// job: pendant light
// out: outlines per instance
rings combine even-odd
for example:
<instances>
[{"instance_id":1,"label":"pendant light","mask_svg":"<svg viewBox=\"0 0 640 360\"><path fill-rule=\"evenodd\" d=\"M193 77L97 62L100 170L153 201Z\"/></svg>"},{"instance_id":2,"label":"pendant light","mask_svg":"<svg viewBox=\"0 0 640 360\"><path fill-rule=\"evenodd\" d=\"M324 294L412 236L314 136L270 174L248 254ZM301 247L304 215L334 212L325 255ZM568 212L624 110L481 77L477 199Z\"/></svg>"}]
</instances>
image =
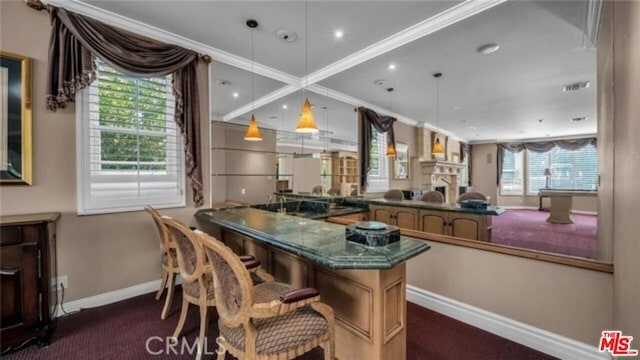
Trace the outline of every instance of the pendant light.
<instances>
[{"instance_id":1,"label":"pendant light","mask_svg":"<svg viewBox=\"0 0 640 360\"><path fill-rule=\"evenodd\" d=\"M263 140L258 127L257 122L253 113L254 111L254 49L254 35L255 29L258 25L258 21L251 19L247 20L246 24L251 30L251 60L252 58L251 67L251 101L252 113L249 125L245 134L244 140L249 141L259 141Z\"/></svg>"},{"instance_id":2,"label":"pendant light","mask_svg":"<svg viewBox=\"0 0 640 360\"><path fill-rule=\"evenodd\" d=\"M387 147L386 156L389 157L394 157L396 156L395 143L391 142L392 141L387 141ZM392 112L392 108L391 95L394 90L395 89L390 87L386 89L389 94L389 111Z\"/></svg>"},{"instance_id":3,"label":"pendant light","mask_svg":"<svg viewBox=\"0 0 640 360\"><path fill-rule=\"evenodd\" d=\"M305 98L302 108L300 118L295 131L301 133L315 133L320 132L314 120L310 103L308 99L309 98ZM308 85L308 16L308 1L305 1L305 70L305 74L306 84L303 90L303 98L306 93L306 88Z\"/></svg>"},{"instance_id":4,"label":"pendant light","mask_svg":"<svg viewBox=\"0 0 640 360\"><path fill-rule=\"evenodd\" d=\"M436 132L435 141L432 148L432 155L440 155L444 154L444 149L437 134L439 131L439 80L443 73L436 73L432 75L436 78L436 121L437 121L436 128Z\"/></svg>"}]
</instances>

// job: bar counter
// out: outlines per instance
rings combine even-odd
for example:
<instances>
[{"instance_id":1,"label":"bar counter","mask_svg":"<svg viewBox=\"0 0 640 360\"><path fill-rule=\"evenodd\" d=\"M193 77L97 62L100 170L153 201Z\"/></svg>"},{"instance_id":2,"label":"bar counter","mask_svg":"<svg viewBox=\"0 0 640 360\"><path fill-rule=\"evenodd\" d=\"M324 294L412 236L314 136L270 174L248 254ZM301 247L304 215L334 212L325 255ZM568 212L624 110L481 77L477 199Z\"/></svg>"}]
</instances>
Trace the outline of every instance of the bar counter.
<instances>
[{"instance_id":1,"label":"bar counter","mask_svg":"<svg viewBox=\"0 0 640 360\"><path fill-rule=\"evenodd\" d=\"M291 284L297 287L314 287L320 292L322 301L334 308L336 323L336 358L353 360L362 359L406 359L406 261L430 248L424 241L403 236L400 241L386 246L370 247L345 240L345 226L246 207L199 210L195 216L200 228L224 242L238 254L253 255L261 261L263 267L279 281Z\"/></svg>"},{"instance_id":2,"label":"bar counter","mask_svg":"<svg viewBox=\"0 0 640 360\"><path fill-rule=\"evenodd\" d=\"M403 236L399 242L381 247L370 247L345 240L345 226L293 216L250 208L234 208L219 211L209 209L197 211L196 216L197 220L213 223L282 250L289 252L323 266L333 269L389 269L427 250L429 246L423 241Z\"/></svg>"}]
</instances>

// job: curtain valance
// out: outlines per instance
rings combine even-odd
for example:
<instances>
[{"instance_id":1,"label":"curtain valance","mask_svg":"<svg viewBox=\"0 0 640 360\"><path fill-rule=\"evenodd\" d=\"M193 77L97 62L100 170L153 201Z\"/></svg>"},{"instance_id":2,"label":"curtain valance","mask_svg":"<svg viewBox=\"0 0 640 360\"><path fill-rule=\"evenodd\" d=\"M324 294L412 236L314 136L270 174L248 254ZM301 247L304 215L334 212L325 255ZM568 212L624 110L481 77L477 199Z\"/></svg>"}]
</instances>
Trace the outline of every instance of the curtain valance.
<instances>
[{"instance_id":1,"label":"curtain valance","mask_svg":"<svg viewBox=\"0 0 640 360\"><path fill-rule=\"evenodd\" d=\"M366 190L368 183L368 174L370 170L370 150L372 138L372 132L373 128L380 133L387 133L387 143L392 144L395 150L395 137L393 125L397 119L389 116L381 115L370 109L363 107L358 107L358 113L360 132L359 144L360 166L360 186L362 191Z\"/></svg>"},{"instance_id":2,"label":"curtain valance","mask_svg":"<svg viewBox=\"0 0 640 360\"><path fill-rule=\"evenodd\" d=\"M499 186L503 165L503 156L505 150L518 153L526 149L527 150L540 153L550 151L556 146L566 150L578 150L589 145L597 146L597 137L588 137L588 138L557 140L538 142L508 143L497 143L497 183Z\"/></svg>"},{"instance_id":3,"label":"curtain valance","mask_svg":"<svg viewBox=\"0 0 640 360\"><path fill-rule=\"evenodd\" d=\"M202 163L200 141L200 110L196 71L199 54L191 50L150 39L115 28L93 19L51 5L48 9L51 17L52 30L50 40L48 73L46 98L47 106L52 111L63 108L70 102L74 101L76 92L95 81L94 56L99 58L120 71L131 76L149 77L173 74L173 92L176 100L175 113L175 120L182 133L185 150L186 172L190 179L195 203L199 206L203 204Z\"/></svg>"}]
</instances>

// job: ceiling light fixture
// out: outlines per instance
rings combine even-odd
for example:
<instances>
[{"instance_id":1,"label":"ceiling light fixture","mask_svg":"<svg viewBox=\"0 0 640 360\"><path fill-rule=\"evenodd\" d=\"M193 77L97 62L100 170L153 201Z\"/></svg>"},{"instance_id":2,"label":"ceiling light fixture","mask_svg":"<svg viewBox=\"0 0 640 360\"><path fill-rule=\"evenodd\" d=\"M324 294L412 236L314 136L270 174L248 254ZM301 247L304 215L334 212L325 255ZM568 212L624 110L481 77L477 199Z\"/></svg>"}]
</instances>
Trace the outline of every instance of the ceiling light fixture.
<instances>
[{"instance_id":1,"label":"ceiling light fixture","mask_svg":"<svg viewBox=\"0 0 640 360\"><path fill-rule=\"evenodd\" d=\"M439 131L439 80L442 75L441 73L436 73L432 75L436 78L436 123L437 121L436 128L436 133L440 132ZM434 143L432 149L432 155L440 155L444 154L444 150L440 140L439 136L436 135Z\"/></svg>"},{"instance_id":2,"label":"ceiling light fixture","mask_svg":"<svg viewBox=\"0 0 640 360\"><path fill-rule=\"evenodd\" d=\"M481 54L486 55L491 54L497 51L500 47L499 45L494 43L489 43L491 44L486 44L481 46L477 48L477 52Z\"/></svg>"},{"instance_id":3,"label":"ceiling light fixture","mask_svg":"<svg viewBox=\"0 0 640 360\"><path fill-rule=\"evenodd\" d=\"M334 34L335 38L340 39L344 36L344 32L342 30L338 29L339 30L335 30Z\"/></svg>"},{"instance_id":4,"label":"ceiling light fixture","mask_svg":"<svg viewBox=\"0 0 640 360\"><path fill-rule=\"evenodd\" d=\"M395 145L393 142L387 141L387 147L386 156L391 157L395 157L396 155ZM389 109L390 113L393 113L392 108L392 93L395 89L390 87L385 90L389 93Z\"/></svg>"},{"instance_id":5,"label":"ceiling light fixture","mask_svg":"<svg viewBox=\"0 0 640 360\"><path fill-rule=\"evenodd\" d=\"M305 98L302 108L301 114L297 125L295 131L301 133L315 133L320 132L314 120L309 100L305 97L306 93L306 89L308 85L308 35L309 29L308 22L308 1L305 1L305 76L306 82L305 86L303 90L303 98Z\"/></svg>"},{"instance_id":6,"label":"ceiling light fixture","mask_svg":"<svg viewBox=\"0 0 640 360\"><path fill-rule=\"evenodd\" d=\"M237 92L233 92L232 96L235 98L237 98L239 95L239 93Z\"/></svg>"},{"instance_id":7,"label":"ceiling light fixture","mask_svg":"<svg viewBox=\"0 0 640 360\"><path fill-rule=\"evenodd\" d=\"M251 29L251 60L252 58L251 67L251 103L252 113L249 125L245 134L244 140L249 141L259 141L263 140L258 127L257 122L253 113L254 111L254 79L255 75L254 70L254 37L255 29L258 25L258 21L251 19L246 21L246 25Z\"/></svg>"},{"instance_id":8,"label":"ceiling light fixture","mask_svg":"<svg viewBox=\"0 0 640 360\"><path fill-rule=\"evenodd\" d=\"M389 64L387 67L388 70L394 70L396 69L396 65L392 63L393 64Z\"/></svg>"},{"instance_id":9,"label":"ceiling light fixture","mask_svg":"<svg viewBox=\"0 0 640 360\"><path fill-rule=\"evenodd\" d=\"M283 104L282 107L282 109L286 109L289 107L285 104Z\"/></svg>"}]
</instances>

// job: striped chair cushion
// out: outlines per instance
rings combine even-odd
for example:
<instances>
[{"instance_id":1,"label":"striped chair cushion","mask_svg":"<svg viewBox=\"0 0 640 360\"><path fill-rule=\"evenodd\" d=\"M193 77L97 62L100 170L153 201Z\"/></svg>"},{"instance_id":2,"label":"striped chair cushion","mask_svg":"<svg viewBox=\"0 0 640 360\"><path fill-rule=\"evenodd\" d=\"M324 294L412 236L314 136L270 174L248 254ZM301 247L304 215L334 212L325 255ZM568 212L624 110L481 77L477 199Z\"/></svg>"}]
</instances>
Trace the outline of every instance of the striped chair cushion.
<instances>
[{"instance_id":1,"label":"striped chair cushion","mask_svg":"<svg viewBox=\"0 0 640 360\"><path fill-rule=\"evenodd\" d=\"M316 339L328 332L328 326L326 320L309 306L305 306L292 311L281 316L264 319L254 319L253 323L258 333L256 341L256 353L259 355L270 354L278 354L298 347ZM232 328L227 327L219 320L219 327L221 336L231 345L237 349L244 350L245 342L245 336L243 326Z\"/></svg>"}]
</instances>

